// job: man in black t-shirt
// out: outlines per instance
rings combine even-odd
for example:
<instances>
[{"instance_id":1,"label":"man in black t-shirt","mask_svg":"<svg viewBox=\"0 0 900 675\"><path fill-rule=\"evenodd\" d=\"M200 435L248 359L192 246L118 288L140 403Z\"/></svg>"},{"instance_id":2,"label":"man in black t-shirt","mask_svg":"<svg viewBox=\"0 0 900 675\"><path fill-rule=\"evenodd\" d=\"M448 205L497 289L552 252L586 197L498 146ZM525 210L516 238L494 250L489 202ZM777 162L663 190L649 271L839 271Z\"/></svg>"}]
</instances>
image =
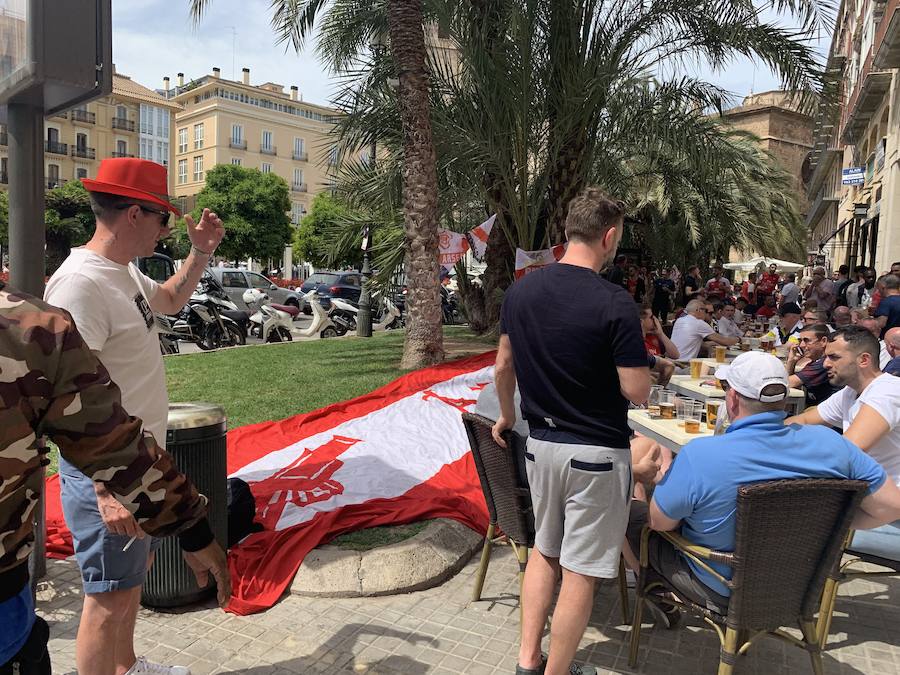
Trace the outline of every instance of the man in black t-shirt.
<instances>
[{"instance_id":1,"label":"man in black t-shirt","mask_svg":"<svg viewBox=\"0 0 900 675\"><path fill-rule=\"evenodd\" d=\"M829 327L823 323L806 325L799 331L797 343L790 343L788 359L786 365L790 386L796 388L803 387L806 394L806 405L811 406L819 404L841 389L831 384L824 366L825 350L830 332ZM802 358L805 363L801 369L796 369Z\"/></svg>"},{"instance_id":2,"label":"man in black t-shirt","mask_svg":"<svg viewBox=\"0 0 900 675\"><path fill-rule=\"evenodd\" d=\"M613 257L622 233L624 208L595 188L588 188L570 203L566 226L569 247L560 262L524 276L507 291L501 314L501 331L495 375L501 410L493 435L502 444L501 433L515 424L513 396L518 380L522 415L530 427L526 463L534 508L536 533L535 550L528 563L524 579L522 639L516 675L541 674L541 639L561 567L562 583L551 629L551 647L545 673L596 673L592 667L571 664L591 611L596 578L616 578L631 494L631 463L627 417L628 401L643 403L649 394L650 378L638 315L632 299L624 289L601 278L598 273Z\"/></svg>"}]
</instances>

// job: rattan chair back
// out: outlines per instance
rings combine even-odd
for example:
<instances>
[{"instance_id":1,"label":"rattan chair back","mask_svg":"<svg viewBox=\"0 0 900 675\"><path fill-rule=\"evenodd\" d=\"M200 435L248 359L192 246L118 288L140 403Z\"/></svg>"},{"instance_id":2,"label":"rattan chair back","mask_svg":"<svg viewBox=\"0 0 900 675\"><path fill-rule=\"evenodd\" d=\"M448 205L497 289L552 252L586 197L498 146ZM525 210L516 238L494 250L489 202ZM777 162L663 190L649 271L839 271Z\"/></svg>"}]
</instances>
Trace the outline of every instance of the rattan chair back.
<instances>
[{"instance_id":1,"label":"rattan chair back","mask_svg":"<svg viewBox=\"0 0 900 675\"><path fill-rule=\"evenodd\" d=\"M530 548L534 542L534 522L530 492L520 479L517 465L516 452L524 452L523 439L512 432L505 435L508 448L503 448L494 441L491 433L493 422L485 417L470 413L463 413L462 416L491 520L514 542Z\"/></svg>"},{"instance_id":2,"label":"rattan chair back","mask_svg":"<svg viewBox=\"0 0 900 675\"><path fill-rule=\"evenodd\" d=\"M854 512L868 487L867 482L836 479L800 479L771 481L746 485L738 489L733 587L727 619L727 626L737 629L772 630L785 625L795 625L798 617L811 618L818 607L825 581L841 554L842 544L850 526Z\"/></svg>"}]
</instances>

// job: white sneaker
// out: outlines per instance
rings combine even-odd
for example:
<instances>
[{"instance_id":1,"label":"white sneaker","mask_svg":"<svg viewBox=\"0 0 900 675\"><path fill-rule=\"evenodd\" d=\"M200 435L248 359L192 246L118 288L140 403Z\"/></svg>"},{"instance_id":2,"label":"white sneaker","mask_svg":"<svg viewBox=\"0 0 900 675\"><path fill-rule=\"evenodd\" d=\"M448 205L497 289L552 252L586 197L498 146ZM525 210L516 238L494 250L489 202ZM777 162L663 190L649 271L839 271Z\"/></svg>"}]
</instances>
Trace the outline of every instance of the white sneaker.
<instances>
[{"instance_id":1,"label":"white sneaker","mask_svg":"<svg viewBox=\"0 0 900 675\"><path fill-rule=\"evenodd\" d=\"M191 671L187 667L179 666L168 666L147 661L144 657L138 657L136 663L124 675L191 675Z\"/></svg>"}]
</instances>

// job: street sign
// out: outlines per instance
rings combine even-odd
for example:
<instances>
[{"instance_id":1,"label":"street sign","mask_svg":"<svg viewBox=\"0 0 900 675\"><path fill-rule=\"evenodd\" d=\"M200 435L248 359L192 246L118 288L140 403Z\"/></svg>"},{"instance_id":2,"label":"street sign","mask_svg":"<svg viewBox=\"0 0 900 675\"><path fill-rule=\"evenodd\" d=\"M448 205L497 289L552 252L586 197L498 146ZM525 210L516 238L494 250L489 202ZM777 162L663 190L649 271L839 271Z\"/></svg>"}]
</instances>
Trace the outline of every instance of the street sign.
<instances>
[{"instance_id":1,"label":"street sign","mask_svg":"<svg viewBox=\"0 0 900 675\"><path fill-rule=\"evenodd\" d=\"M865 183L865 167L850 167L842 169L842 185L860 185Z\"/></svg>"},{"instance_id":2,"label":"street sign","mask_svg":"<svg viewBox=\"0 0 900 675\"><path fill-rule=\"evenodd\" d=\"M111 92L112 84L111 13L110 0L69 0L47 3L42 0L0 0L0 104L25 104L43 108L45 114L49 116Z\"/></svg>"}]
</instances>

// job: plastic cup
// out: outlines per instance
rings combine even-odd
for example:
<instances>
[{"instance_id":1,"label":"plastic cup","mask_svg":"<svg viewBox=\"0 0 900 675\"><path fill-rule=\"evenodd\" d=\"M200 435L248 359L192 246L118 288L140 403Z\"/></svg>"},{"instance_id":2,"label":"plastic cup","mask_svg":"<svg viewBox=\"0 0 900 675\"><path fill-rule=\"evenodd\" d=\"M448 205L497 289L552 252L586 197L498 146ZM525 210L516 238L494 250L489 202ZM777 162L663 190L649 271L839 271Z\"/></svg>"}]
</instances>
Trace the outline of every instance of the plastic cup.
<instances>
[{"instance_id":1,"label":"plastic cup","mask_svg":"<svg viewBox=\"0 0 900 675\"><path fill-rule=\"evenodd\" d=\"M674 392L663 390L660 394L659 402L660 416L663 419L675 419L675 397Z\"/></svg>"},{"instance_id":2,"label":"plastic cup","mask_svg":"<svg viewBox=\"0 0 900 675\"><path fill-rule=\"evenodd\" d=\"M691 434L696 434L700 433L703 411L703 404L700 402L691 402L690 406L685 418L685 432Z\"/></svg>"},{"instance_id":3,"label":"plastic cup","mask_svg":"<svg viewBox=\"0 0 900 675\"><path fill-rule=\"evenodd\" d=\"M724 363L726 359L726 355L727 347L722 345L715 345L715 361L718 363Z\"/></svg>"},{"instance_id":4,"label":"plastic cup","mask_svg":"<svg viewBox=\"0 0 900 675\"><path fill-rule=\"evenodd\" d=\"M741 351L745 352L750 351L751 347L751 338L747 337L742 337L741 340L740 347Z\"/></svg>"},{"instance_id":5,"label":"plastic cup","mask_svg":"<svg viewBox=\"0 0 900 675\"><path fill-rule=\"evenodd\" d=\"M707 429L711 431L715 429L720 407L724 403L721 401L713 401L711 400L706 402L706 417Z\"/></svg>"},{"instance_id":6,"label":"plastic cup","mask_svg":"<svg viewBox=\"0 0 900 675\"><path fill-rule=\"evenodd\" d=\"M691 359L690 364L690 374L692 379L700 379L702 374L702 370L703 362L701 359Z\"/></svg>"},{"instance_id":7,"label":"plastic cup","mask_svg":"<svg viewBox=\"0 0 900 675\"><path fill-rule=\"evenodd\" d=\"M686 418L689 416L693 405L693 400L685 397L677 397L675 400L675 409L678 426L684 426Z\"/></svg>"}]
</instances>

